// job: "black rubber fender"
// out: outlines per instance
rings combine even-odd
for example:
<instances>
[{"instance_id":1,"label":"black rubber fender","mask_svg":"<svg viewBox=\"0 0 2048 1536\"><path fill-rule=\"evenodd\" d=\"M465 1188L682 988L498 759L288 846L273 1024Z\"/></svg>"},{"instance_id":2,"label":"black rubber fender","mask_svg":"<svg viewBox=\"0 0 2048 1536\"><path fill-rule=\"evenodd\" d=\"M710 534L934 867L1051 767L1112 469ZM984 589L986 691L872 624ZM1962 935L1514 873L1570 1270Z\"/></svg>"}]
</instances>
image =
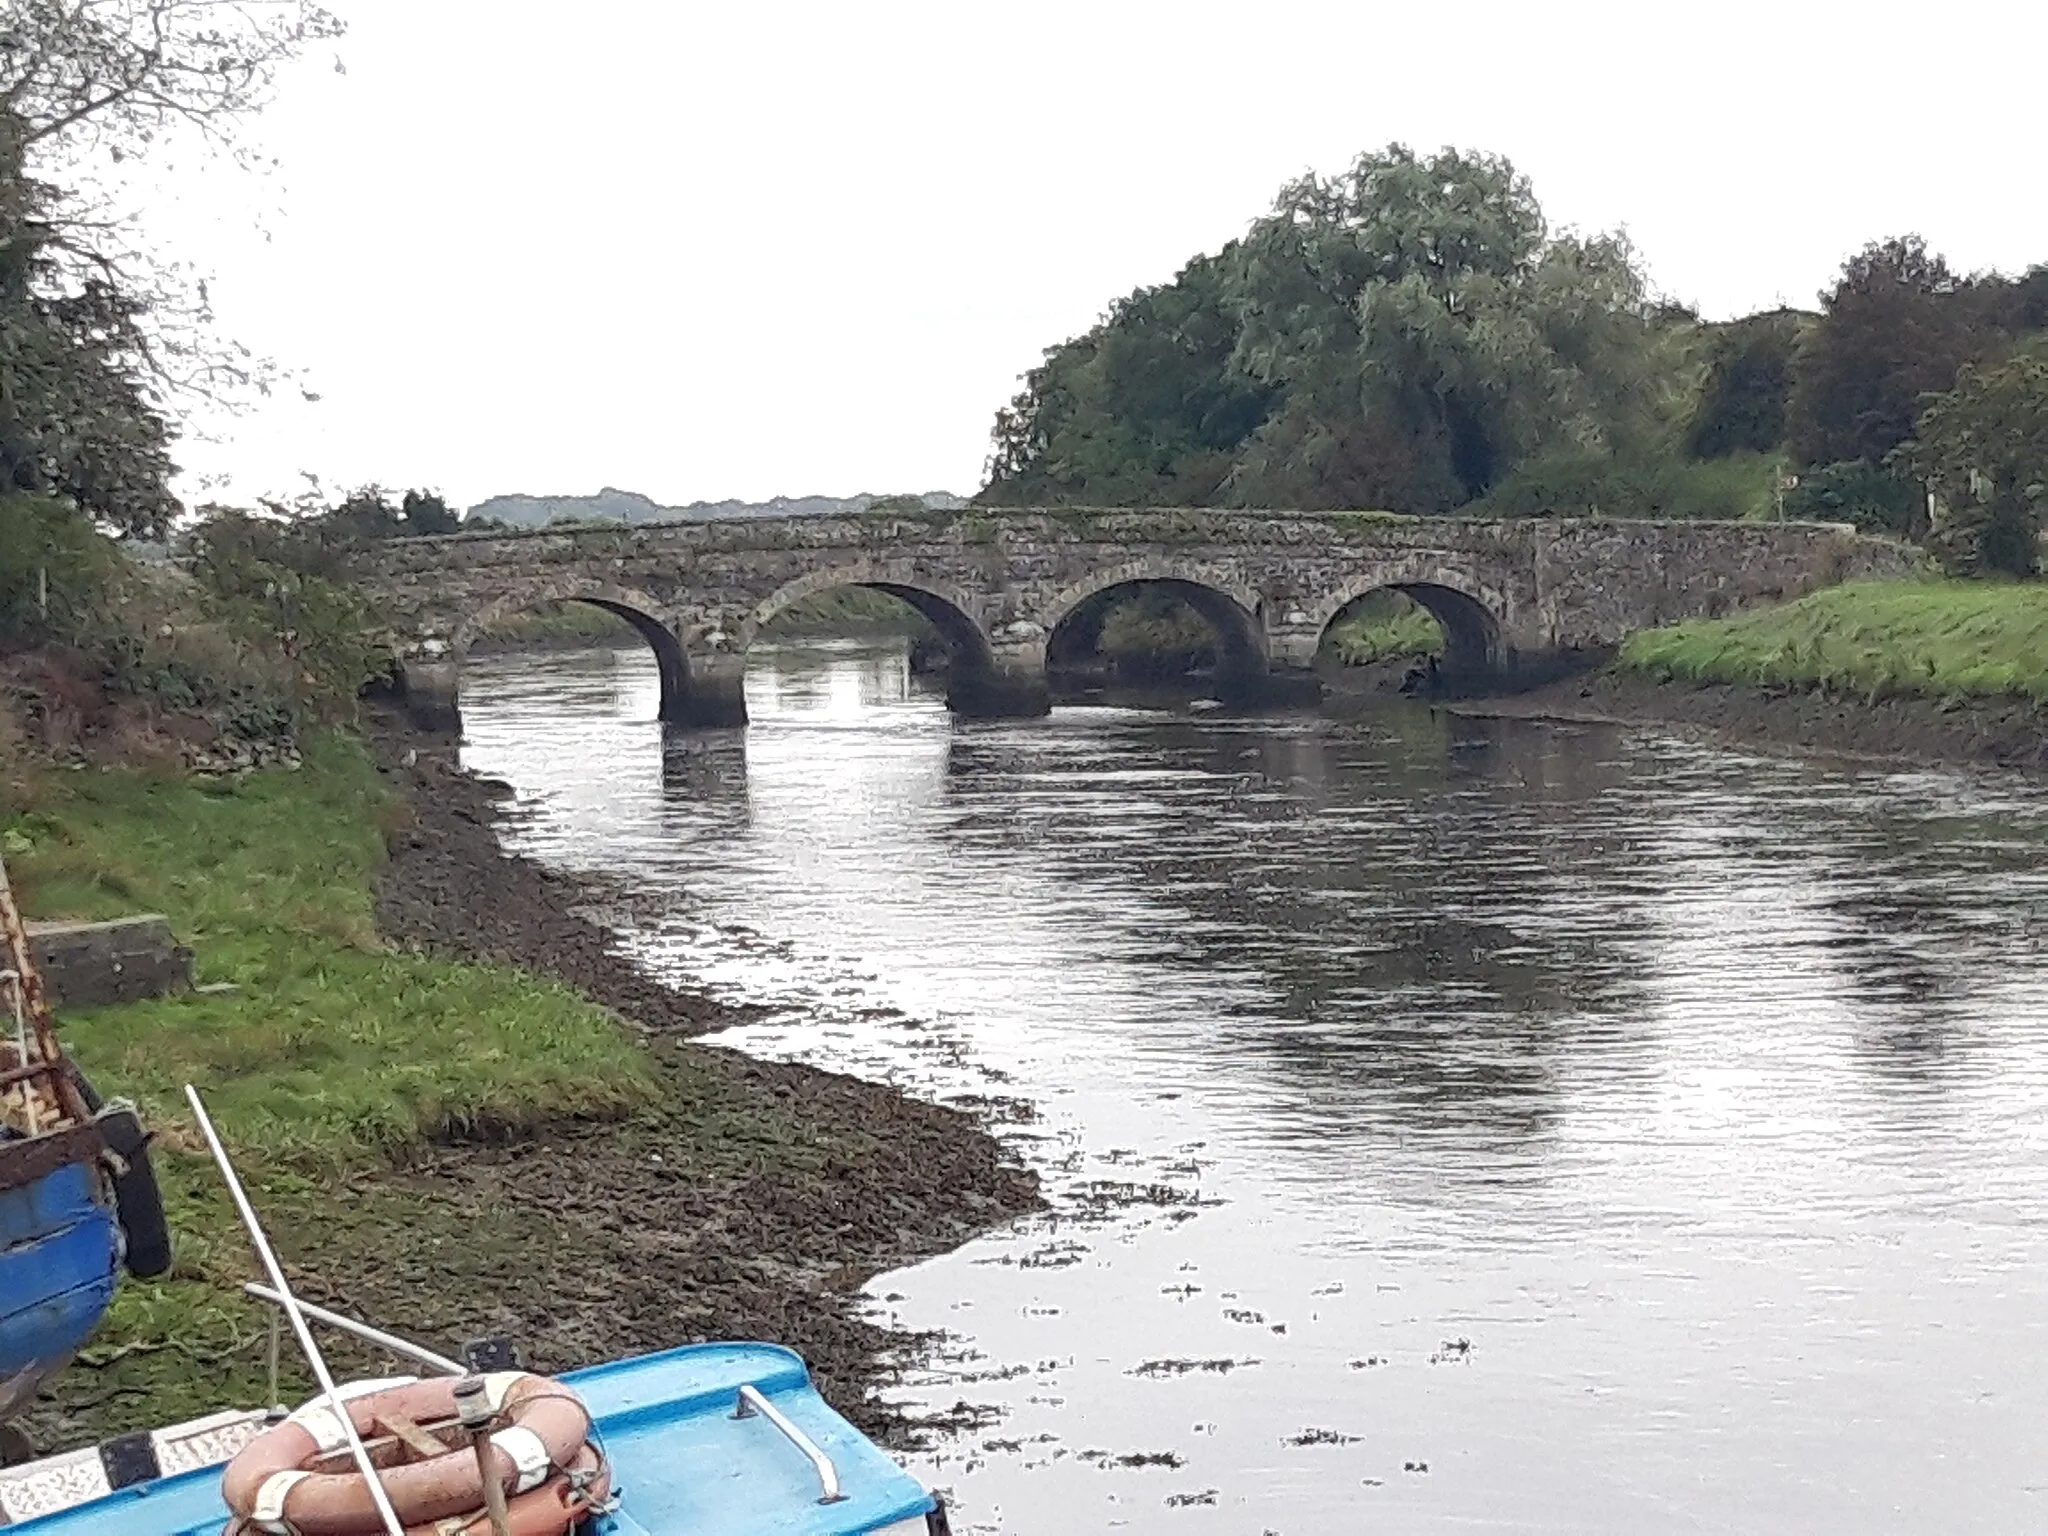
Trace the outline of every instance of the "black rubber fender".
<instances>
[{"instance_id":1,"label":"black rubber fender","mask_svg":"<svg viewBox=\"0 0 2048 1536\"><path fill-rule=\"evenodd\" d=\"M107 1148L120 1160L120 1170L112 1176L117 1218L124 1237L124 1264L130 1274L141 1279L159 1278L170 1270L173 1260L172 1244L160 1189L148 1152L149 1138L133 1108L122 1104L109 1110L88 1080L74 1066L72 1075L87 1106L94 1114Z\"/></svg>"}]
</instances>

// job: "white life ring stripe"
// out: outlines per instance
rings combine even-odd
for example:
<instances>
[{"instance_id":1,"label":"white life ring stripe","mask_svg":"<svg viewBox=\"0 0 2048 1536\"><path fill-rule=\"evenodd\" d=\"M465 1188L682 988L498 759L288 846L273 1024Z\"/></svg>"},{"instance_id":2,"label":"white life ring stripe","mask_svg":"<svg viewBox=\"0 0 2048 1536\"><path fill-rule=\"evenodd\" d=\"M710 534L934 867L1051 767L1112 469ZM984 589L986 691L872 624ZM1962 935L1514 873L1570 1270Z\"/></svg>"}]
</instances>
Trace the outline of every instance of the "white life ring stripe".
<instances>
[{"instance_id":1,"label":"white life ring stripe","mask_svg":"<svg viewBox=\"0 0 2048 1536\"><path fill-rule=\"evenodd\" d=\"M513 1386L527 1379L529 1373L521 1371L505 1371L486 1374L483 1378L487 1402L493 1413L502 1410L506 1397Z\"/></svg>"},{"instance_id":2,"label":"white life ring stripe","mask_svg":"<svg viewBox=\"0 0 2048 1536\"><path fill-rule=\"evenodd\" d=\"M341 1421L324 1395L296 1408L286 1419L304 1429L314 1439L318 1454L324 1455L340 1449L347 1443L347 1436ZM371 1379L342 1384L335 1395L344 1402L415 1382L417 1377L401 1376Z\"/></svg>"},{"instance_id":3,"label":"white life ring stripe","mask_svg":"<svg viewBox=\"0 0 2048 1536\"><path fill-rule=\"evenodd\" d=\"M298 1470L287 1470L272 1474L259 1488L250 1516L251 1521L263 1530L281 1536L295 1536L295 1529L286 1518L284 1511L285 1503L292 1489L312 1474Z\"/></svg>"},{"instance_id":4,"label":"white life ring stripe","mask_svg":"<svg viewBox=\"0 0 2048 1536\"><path fill-rule=\"evenodd\" d=\"M347 1444L347 1438L339 1417L322 1402L297 1409L289 1417L289 1422L294 1423L313 1438L317 1454L324 1455L340 1449Z\"/></svg>"},{"instance_id":5,"label":"white life ring stripe","mask_svg":"<svg viewBox=\"0 0 2048 1536\"><path fill-rule=\"evenodd\" d=\"M491 1443L510 1457L518 1471L518 1480L510 1492L514 1496L525 1493L545 1482L552 1471L552 1460L545 1444L535 1432L522 1426L514 1425L491 1435Z\"/></svg>"}]
</instances>

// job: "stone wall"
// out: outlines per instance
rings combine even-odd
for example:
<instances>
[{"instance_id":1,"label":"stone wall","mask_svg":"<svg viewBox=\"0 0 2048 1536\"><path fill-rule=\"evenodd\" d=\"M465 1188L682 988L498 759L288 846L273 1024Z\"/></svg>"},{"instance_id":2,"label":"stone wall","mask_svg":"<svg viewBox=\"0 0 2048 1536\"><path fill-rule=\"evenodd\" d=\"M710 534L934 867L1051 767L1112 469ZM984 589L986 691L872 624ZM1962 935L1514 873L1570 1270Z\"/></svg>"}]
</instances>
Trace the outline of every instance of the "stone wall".
<instances>
[{"instance_id":1,"label":"stone wall","mask_svg":"<svg viewBox=\"0 0 2048 1536\"><path fill-rule=\"evenodd\" d=\"M53 1007L99 1005L137 1000L191 990L193 953L176 942L167 919L157 914L100 922L32 922L28 925L31 953Z\"/></svg>"}]
</instances>

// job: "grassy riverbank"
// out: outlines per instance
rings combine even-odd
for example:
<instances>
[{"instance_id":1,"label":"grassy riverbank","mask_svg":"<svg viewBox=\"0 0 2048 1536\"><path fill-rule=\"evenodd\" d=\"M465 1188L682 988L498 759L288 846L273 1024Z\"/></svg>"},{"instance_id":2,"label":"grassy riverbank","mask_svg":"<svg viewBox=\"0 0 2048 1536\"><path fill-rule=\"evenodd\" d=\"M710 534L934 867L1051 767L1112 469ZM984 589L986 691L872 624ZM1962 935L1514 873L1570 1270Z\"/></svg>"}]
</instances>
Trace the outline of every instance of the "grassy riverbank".
<instances>
[{"instance_id":1,"label":"grassy riverbank","mask_svg":"<svg viewBox=\"0 0 2048 1536\"><path fill-rule=\"evenodd\" d=\"M1854 583L1826 589L1791 603L1639 633L1621 646L1616 670L1663 682L1802 688L1870 697L1923 696L1936 698L2017 697L2048 703L2048 584L1942 580Z\"/></svg>"},{"instance_id":2,"label":"grassy riverbank","mask_svg":"<svg viewBox=\"0 0 2048 1536\"><path fill-rule=\"evenodd\" d=\"M122 772L54 775L35 812L15 824L13 868L32 911L88 918L162 910L198 956L201 982L228 982L234 990L70 1015L66 1027L88 1072L119 1081L160 1124L182 1112L181 1083L200 1083L221 1121L251 1153L341 1160L488 1125L514 1129L568 1116L616 1116L650 1099L654 1083L639 1050L605 1013L561 987L502 968L456 965L389 949L375 930L372 883L384 857L383 829L401 813L357 741L333 734L312 743L301 769L214 779L156 779Z\"/></svg>"},{"instance_id":3,"label":"grassy riverbank","mask_svg":"<svg viewBox=\"0 0 2048 1536\"><path fill-rule=\"evenodd\" d=\"M148 1422L261 1396L254 1313L231 1289L252 1272L249 1251L184 1110L182 1084L197 1083L275 1230L291 1248L331 1216L322 1189L397 1161L428 1142L495 1128L506 1135L565 1118L619 1118L655 1101L658 1081L645 1052L606 1013L564 987L503 968L457 964L391 950L378 937L371 909L385 826L400 812L358 742L333 734L311 745L302 768L214 780L109 772L49 773L30 785L5 833L11 867L30 913L90 918L162 910L196 953L200 981L230 984L236 990L66 1013L61 1030L80 1065L104 1092L136 1098L160 1139L156 1156L179 1252L176 1274L160 1284L122 1286L106 1324L61 1390L112 1394L106 1426Z\"/></svg>"},{"instance_id":4,"label":"grassy riverbank","mask_svg":"<svg viewBox=\"0 0 2048 1536\"><path fill-rule=\"evenodd\" d=\"M705 1335L776 1336L804 1350L842 1408L876 1423L864 1404L884 1337L855 1318L845 1290L888 1262L952 1245L972 1227L1029 1205L1030 1191L967 1118L832 1074L763 1065L681 1040L717 1017L716 1002L666 992L611 957L599 932L567 910L579 893L533 865L499 856L484 788L428 760L382 777L363 742L335 733L309 745L303 767L212 779L53 769L6 783L0 835L31 913L88 917L160 909L195 952L200 980L234 990L63 1014L60 1032L101 1091L137 1098L154 1130L178 1259L166 1281L124 1284L102 1330L25 1423L45 1449L264 1398L267 1318L235 1291L254 1262L181 1103L181 1084L198 1083L288 1263L309 1292L448 1344L487 1332L513 1333L543 1370ZM638 1031L572 986L518 968L542 963L634 1011Z\"/></svg>"},{"instance_id":5,"label":"grassy riverbank","mask_svg":"<svg viewBox=\"0 0 2048 1536\"><path fill-rule=\"evenodd\" d=\"M610 611L580 601L548 604L510 615L476 638L471 649L480 652L520 649L566 649L638 643L638 636L630 624Z\"/></svg>"}]
</instances>

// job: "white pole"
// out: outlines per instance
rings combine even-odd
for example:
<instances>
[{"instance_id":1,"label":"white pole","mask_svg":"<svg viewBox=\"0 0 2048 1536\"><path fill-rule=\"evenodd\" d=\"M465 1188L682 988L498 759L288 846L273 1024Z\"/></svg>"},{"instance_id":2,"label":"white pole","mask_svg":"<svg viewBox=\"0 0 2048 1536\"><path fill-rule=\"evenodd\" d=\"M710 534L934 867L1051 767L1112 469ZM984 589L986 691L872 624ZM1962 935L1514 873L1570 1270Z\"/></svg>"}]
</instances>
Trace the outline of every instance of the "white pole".
<instances>
[{"instance_id":1,"label":"white pole","mask_svg":"<svg viewBox=\"0 0 2048 1536\"><path fill-rule=\"evenodd\" d=\"M378 1475L295 1298L289 1288L278 1261L195 1088L188 1083L184 1092L273 1288L325 1398L328 1408L337 1420L389 1536L404 1536L404 1531Z\"/></svg>"}]
</instances>

